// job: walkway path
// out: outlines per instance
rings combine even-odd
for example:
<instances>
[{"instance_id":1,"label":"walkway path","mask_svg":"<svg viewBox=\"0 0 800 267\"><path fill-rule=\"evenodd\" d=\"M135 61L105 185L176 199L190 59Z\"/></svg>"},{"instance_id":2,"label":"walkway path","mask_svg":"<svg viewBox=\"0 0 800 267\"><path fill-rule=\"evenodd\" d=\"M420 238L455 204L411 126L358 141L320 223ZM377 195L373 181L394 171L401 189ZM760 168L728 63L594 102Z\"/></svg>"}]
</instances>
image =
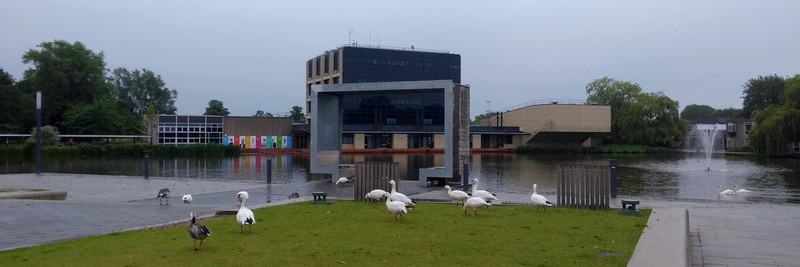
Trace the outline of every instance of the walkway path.
<instances>
[{"instance_id":1,"label":"walkway path","mask_svg":"<svg viewBox=\"0 0 800 267\"><path fill-rule=\"evenodd\" d=\"M0 228L6 233L0 236L0 250L42 244L61 240L138 228L186 220L191 210L205 217L221 210L236 210L238 203L233 195L240 190L248 190L253 208L287 202L290 194L297 192L304 201L314 191L325 191L333 198L352 198L352 185L337 186L326 182L267 186L263 183L185 179L173 179L101 176L91 175L45 174L38 176L30 174L11 175L0 175L0 188L65 190L69 193L66 201L13 200L0 200ZM663 208L686 208L689 212L692 249L692 266L800 266L800 205L757 204L718 202L674 202L642 199L642 208L652 208L656 211ZM409 197L421 199L442 199L446 197L445 191L415 186L416 181L404 182L400 187ZM169 187L173 195L169 205L157 205L156 192L162 187ZM512 202L526 202L527 195L500 194L501 200ZM192 193L195 200L190 206L180 202L180 196L185 192Z\"/></svg>"},{"instance_id":2,"label":"walkway path","mask_svg":"<svg viewBox=\"0 0 800 267\"><path fill-rule=\"evenodd\" d=\"M643 201L642 206L646 208L686 208L689 212L692 260L692 266L800 266L800 206L788 204L755 204L720 202L685 202Z\"/></svg>"}]
</instances>

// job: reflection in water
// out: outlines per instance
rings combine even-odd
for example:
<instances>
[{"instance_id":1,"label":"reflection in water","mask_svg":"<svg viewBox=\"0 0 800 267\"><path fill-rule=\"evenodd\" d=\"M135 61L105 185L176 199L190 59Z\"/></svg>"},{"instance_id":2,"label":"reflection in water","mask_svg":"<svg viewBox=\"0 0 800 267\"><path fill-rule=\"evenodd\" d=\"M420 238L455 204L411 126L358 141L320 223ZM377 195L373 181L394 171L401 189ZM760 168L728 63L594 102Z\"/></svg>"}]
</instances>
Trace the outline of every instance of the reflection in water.
<instances>
[{"instance_id":1,"label":"reflection in water","mask_svg":"<svg viewBox=\"0 0 800 267\"><path fill-rule=\"evenodd\" d=\"M770 158L717 155L710 160L711 171L707 171L708 164L702 154L615 155L609 154L535 154L481 153L472 155L470 162L470 177L481 178L481 187L489 191L522 194L529 194L533 182L538 184L539 193L546 195L555 195L557 176L557 166L561 164L607 164L612 157L618 160L618 187L620 197L714 201L783 202L800 203L800 160L787 158ZM266 157L262 155L247 155L239 157L206 159L200 158L184 158L152 159L150 177L166 177L240 181L266 180ZM43 161L43 172L62 173L76 173L141 177L143 173L143 160L106 158L97 159L77 158L57 158ZM444 158L442 154L343 154L341 163L352 163L362 161L398 162L400 167L398 179L417 180L419 168L443 166ZM309 155L276 155L272 157L273 183L298 183L326 179L320 175L310 175L309 170ZM30 173L35 169L30 160L0 158L0 173ZM734 195L729 199L721 199L716 189L717 184L729 189L736 185L753 191L751 193Z\"/></svg>"}]
</instances>

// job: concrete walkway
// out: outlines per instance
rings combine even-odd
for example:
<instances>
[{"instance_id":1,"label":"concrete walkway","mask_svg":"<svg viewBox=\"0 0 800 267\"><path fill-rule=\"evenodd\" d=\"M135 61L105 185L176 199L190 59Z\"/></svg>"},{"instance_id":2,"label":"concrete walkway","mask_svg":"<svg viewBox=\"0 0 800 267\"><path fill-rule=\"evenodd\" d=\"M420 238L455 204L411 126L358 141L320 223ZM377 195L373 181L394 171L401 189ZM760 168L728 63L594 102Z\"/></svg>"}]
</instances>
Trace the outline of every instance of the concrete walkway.
<instances>
[{"instance_id":1,"label":"concrete walkway","mask_svg":"<svg viewBox=\"0 0 800 267\"><path fill-rule=\"evenodd\" d=\"M686 208L689 212L689 226L691 249L691 266L800 266L800 206L789 204L768 204L734 203L722 201L695 202L642 201L642 208L652 208L656 211L663 209Z\"/></svg>"},{"instance_id":2,"label":"concrete walkway","mask_svg":"<svg viewBox=\"0 0 800 267\"><path fill-rule=\"evenodd\" d=\"M0 199L0 228L6 233L0 236L0 251L62 240L140 228L186 220L190 210L202 216L212 215L218 211L233 211L239 207L234 193L246 189L251 195L249 203L252 208L308 199L313 191L326 191L330 198L353 198L353 185L336 186L328 182L312 182L300 184L267 185L263 183L189 179L124 177L66 174L15 174L0 176L0 188L65 190L69 193L65 201ZM642 199L640 208L652 208L655 212L688 209L691 258L691 266L800 266L800 205L755 204L719 202L674 202ZM414 181L401 181L400 190L415 199L445 199L447 194L439 188L417 187ZM157 205L156 191L166 186L173 192L169 205ZM526 203L529 199L527 195L498 194L504 202ZM675 244L666 245L670 238L657 238L646 241L654 245L642 250L664 249ZM650 262L681 262L671 258L679 255L662 253ZM191 193L196 201L188 205L181 203L179 198L186 192ZM660 227L655 223L648 223L652 231L664 233L669 227ZM300 199L288 199L291 193L299 193ZM659 242L665 243L665 247L658 247ZM643 253L638 248L635 254Z\"/></svg>"}]
</instances>

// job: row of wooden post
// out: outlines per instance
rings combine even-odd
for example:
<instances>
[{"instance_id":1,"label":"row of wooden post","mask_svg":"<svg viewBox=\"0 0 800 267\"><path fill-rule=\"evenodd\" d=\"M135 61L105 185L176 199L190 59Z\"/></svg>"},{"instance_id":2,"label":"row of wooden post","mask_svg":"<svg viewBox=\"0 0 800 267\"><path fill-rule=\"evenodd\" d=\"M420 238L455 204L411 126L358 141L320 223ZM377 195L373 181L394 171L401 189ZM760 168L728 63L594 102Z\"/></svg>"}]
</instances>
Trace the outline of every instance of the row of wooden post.
<instances>
[{"instance_id":1,"label":"row of wooden post","mask_svg":"<svg viewBox=\"0 0 800 267\"><path fill-rule=\"evenodd\" d=\"M399 187L398 162L356 162L354 165L354 183L355 187L354 194L354 200L359 201L366 200L364 195L375 189L381 189L387 192L390 192L391 188L389 181L393 179Z\"/></svg>"},{"instance_id":2,"label":"row of wooden post","mask_svg":"<svg viewBox=\"0 0 800 267\"><path fill-rule=\"evenodd\" d=\"M591 209L608 209L611 195L611 186L610 167L605 165L593 165L567 164L558 166L557 195L557 206L561 207Z\"/></svg>"}]
</instances>

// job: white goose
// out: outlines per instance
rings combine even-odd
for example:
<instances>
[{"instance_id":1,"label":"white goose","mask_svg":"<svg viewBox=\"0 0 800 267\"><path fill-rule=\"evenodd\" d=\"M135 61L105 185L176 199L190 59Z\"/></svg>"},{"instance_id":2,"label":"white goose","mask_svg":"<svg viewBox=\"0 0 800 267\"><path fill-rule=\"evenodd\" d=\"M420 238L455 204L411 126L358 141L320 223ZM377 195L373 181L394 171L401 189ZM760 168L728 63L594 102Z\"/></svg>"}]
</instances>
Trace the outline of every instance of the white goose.
<instances>
[{"instance_id":1,"label":"white goose","mask_svg":"<svg viewBox=\"0 0 800 267\"><path fill-rule=\"evenodd\" d=\"M735 190L736 193L749 193L752 191L743 188L741 189ZM739 186L735 184L734 187L734 189L737 189L738 187Z\"/></svg>"},{"instance_id":2,"label":"white goose","mask_svg":"<svg viewBox=\"0 0 800 267\"><path fill-rule=\"evenodd\" d=\"M237 213L236 218L237 221L240 225L240 232L243 232L243 225L249 225L249 232L252 233L252 225L256 223L255 221L253 212L249 209L245 207L245 201L249 198L249 194L245 191L240 191L236 196L240 203L240 208Z\"/></svg>"},{"instance_id":3,"label":"white goose","mask_svg":"<svg viewBox=\"0 0 800 267\"><path fill-rule=\"evenodd\" d=\"M415 203L409 198L405 195L401 193L396 191L396 183L394 180L390 180L389 183L391 186L391 190L389 198L392 200L401 202L405 204L408 208L412 208L415 207Z\"/></svg>"},{"instance_id":4,"label":"white goose","mask_svg":"<svg viewBox=\"0 0 800 267\"><path fill-rule=\"evenodd\" d=\"M472 197L478 197L482 198L486 201L489 202L498 200L496 196L493 194L487 191L483 190L478 190L479 179L477 178L473 178L472 193Z\"/></svg>"},{"instance_id":5,"label":"white goose","mask_svg":"<svg viewBox=\"0 0 800 267\"><path fill-rule=\"evenodd\" d=\"M346 177L340 177L335 184L337 185L351 182L353 180Z\"/></svg>"},{"instance_id":6,"label":"white goose","mask_svg":"<svg viewBox=\"0 0 800 267\"><path fill-rule=\"evenodd\" d=\"M182 202L188 204L190 204L193 199L192 195L191 195L187 193L182 196Z\"/></svg>"},{"instance_id":7,"label":"white goose","mask_svg":"<svg viewBox=\"0 0 800 267\"><path fill-rule=\"evenodd\" d=\"M485 206L491 206L491 203L489 203L482 198L480 197L474 197L474 196L467 199L464 204L464 213L466 216L467 212L467 208L472 208L473 210L473 215L474 217L477 213L478 208Z\"/></svg>"},{"instance_id":8,"label":"white goose","mask_svg":"<svg viewBox=\"0 0 800 267\"><path fill-rule=\"evenodd\" d=\"M388 194L386 191L380 189L376 189L371 191L365 195L365 198L371 200L382 200L383 197Z\"/></svg>"},{"instance_id":9,"label":"white goose","mask_svg":"<svg viewBox=\"0 0 800 267\"><path fill-rule=\"evenodd\" d=\"M537 205L537 209L540 207L545 208L545 212L547 206L553 206L553 203L549 202L544 196L537 193L537 184L533 184L533 192L531 196L531 200L536 207Z\"/></svg>"},{"instance_id":10,"label":"white goose","mask_svg":"<svg viewBox=\"0 0 800 267\"><path fill-rule=\"evenodd\" d=\"M200 246L201 248L204 239L211 235L210 230L204 225L196 223L196 217L194 213L190 213L191 222L188 229L188 233L193 240L195 246L195 250L199 249L196 242L197 240L201 240Z\"/></svg>"},{"instance_id":11,"label":"white goose","mask_svg":"<svg viewBox=\"0 0 800 267\"><path fill-rule=\"evenodd\" d=\"M718 185L717 187L720 195L734 195L737 193L733 190L729 189L721 190L721 185Z\"/></svg>"},{"instance_id":12,"label":"white goose","mask_svg":"<svg viewBox=\"0 0 800 267\"><path fill-rule=\"evenodd\" d=\"M385 193L384 195L386 198L386 204L387 210L391 213L395 215L394 220L397 221L397 215L400 215L400 219L402 222L402 215L408 213L408 211L405 203L399 201L395 201L391 199L390 193Z\"/></svg>"},{"instance_id":13,"label":"white goose","mask_svg":"<svg viewBox=\"0 0 800 267\"><path fill-rule=\"evenodd\" d=\"M466 192L459 190L452 190L450 186L445 184L444 188L447 189L447 192L451 199L457 203L459 202L464 203L469 197L469 196Z\"/></svg>"}]
</instances>

